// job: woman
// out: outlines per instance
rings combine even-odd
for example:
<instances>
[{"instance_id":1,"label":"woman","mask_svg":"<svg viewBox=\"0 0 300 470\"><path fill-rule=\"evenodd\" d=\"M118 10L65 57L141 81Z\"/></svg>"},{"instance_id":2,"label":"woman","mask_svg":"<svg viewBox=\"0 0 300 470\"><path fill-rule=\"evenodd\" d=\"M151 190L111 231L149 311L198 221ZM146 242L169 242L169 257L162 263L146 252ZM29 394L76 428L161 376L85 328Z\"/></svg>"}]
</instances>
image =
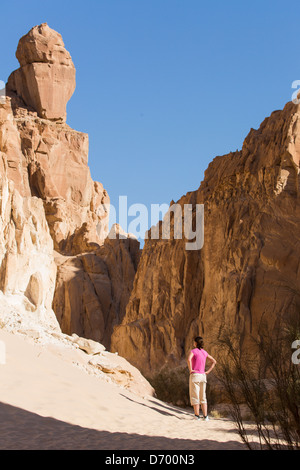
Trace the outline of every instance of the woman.
<instances>
[{"instance_id":1,"label":"woman","mask_svg":"<svg viewBox=\"0 0 300 470\"><path fill-rule=\"evenodd\" d=\"M190 402L193 407L196 418L200 420L200 403L202 409L204 420L208 422L207 409L206 388L207 376L216 365L216 360L203 349L204 342L202 337L198 336L194 339L194 344L195 348L191 350L187 360L190 374L189 384L190 396ZM209 359L212 363L211 367L205 372L206 359Z\"/></svg>"}]
</instances>

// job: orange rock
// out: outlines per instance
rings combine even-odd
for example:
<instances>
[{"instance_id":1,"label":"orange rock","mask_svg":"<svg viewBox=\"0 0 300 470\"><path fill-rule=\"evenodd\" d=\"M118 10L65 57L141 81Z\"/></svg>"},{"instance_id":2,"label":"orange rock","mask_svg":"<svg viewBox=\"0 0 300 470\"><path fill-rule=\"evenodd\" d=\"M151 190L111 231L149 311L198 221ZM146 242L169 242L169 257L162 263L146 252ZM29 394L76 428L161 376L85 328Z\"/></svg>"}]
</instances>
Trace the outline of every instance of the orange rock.
<instances>
[{"instance_id":1,"label":"orange rock","mask_svg":"<svg viewBox=\"0 0 300 470\"><path fill-rule=\"evenodd\" d=\"M300 223L299 186L299 161L300 151L299 138L300 108L290 101L283 110L272 113L269 118L265 119L258 130L252 129L244 142L242 150L214 159L209 165L199 189L182 197L179 204L204 204L204 245L201 251L185 251L185 240L146 240L137 271L131 296L122 323L115 328L112 337L112 348L147 375L155 374L165 365L171 366L186 365L185 359L189 350L193 345L193 336L200 334L205 338L205 348L218 357L219 352L217 341L225 327L231 327L240 337L241 351L251 351L251 337L257 338L261 332L262 324L266 323L269 334L279 316L299 315L300 295L299 285L300 275L299 261L300 257L299 229Z\"/></svg>"},{"instance_id":2,"label":"orange rock","mask_svg":"<svg viewBox=\"0 0 300 470\"><path fill-rule=\"evenodd\" d=\"M26 105L36 111L39 117L51 120L66 120L66 105L74 92L76 84L75 77L76 71L69 52L66 50L60 34L53 30L45 23L31 29L30 32L21 38L17 49L16 56L19 61L21 67L10 75L6 90L16 92L22 99Z\"/></svg>"},{"instance_id":3,"label":"orange rock","mask_svg":"<svg viewBox=\"0 0 300 470\"><path fill-rule=\"evenodd\" d=\"M24 213L14 205L3 218L7 219L3 228L3 236L0 240L0 290L16 295L12 287L23 278L21 293L28 310L46 308L51 310L55 288L54 308L64 330L72 333L85 334L93 338L110 340L111 326L123 316L131 289L136 268L135 256L139 251L139 243L135 240L106 240L108 233L108 212L109 196L101 183L92 180L88 163L89 135L71 129L65 122L61 106L65 109L67 99L54 93L58 90L69 90L71 86L65 71L75 71L70 55L65 49L60 35L44 24L34 28L20 40L16 54L22 67L11 76L7 87L8 95L4 103L0 103L0 191L2 178L15 188L18 198L14 197L13 201L26 201ZM43 219L48 240L41 227L32 229L26 218L37 205L41 213L33 218L36 222ZM39 85L40 73L46 67L50 73L43 78L45 87ZM69 284L69 277L73 277L74 267L79 269L73 282ZM103 277L98 272L99 266L105 266ZM18 250L19 256L12 256L13 249ZM27 72L34 75L29 83ZM3 197L0 194L0 202L5 200L6 188ZM54 252L58 267L58 276L54 260ZM23 263L28 263L28 269L24 271ZM66 301L68 293L71 297L70 303ZM55 109L57 120L52 113ZM41 108L36 103L42 103ZM47 269L47 262L51 268Z\"/></svg>"},{"instance_id":4,"label":"orange rock","mask_svg":"<svg viewBox=\"0 0 300 470\"><path fill-rule=\"evenodd\" d=\"M20 40L16 54L22 68L11 75L7 88L9 97L0 106L0 180L4 174L23 199L38 204L45 222L50 245L50 259L57 270L49 272L49 286L36 266L45 264L45 251L48 245L33 245L34 257L31 252L31 245L17 243L22 239L23 221L16 230L9 230L9 242L0 247L0 289L5 290L19 278L13 271L24 277L24 296L27 307L34 309L44 305L42 294L47 292L47 308L53 307L63 332L70 334L74 333L109 344L113 326L121 321L130 295L139 257L139 242L126 234L118 227L112 227L116 234L114 239L108 238L109 196L101 183L92 180L88 163L89 135L71 129L64 121L66 104L75 86L75 70L70 55L65 49L60 35L44 24L34 28ZM36 261L35 268L24 273L19 268L22 259L28 260L28 256ZM19 246L20 258L8 253L14 245ZM38 241L43 235L31 231L33 239ZM5 230L11 227L9 215ZM28 248L28 254L21 253ZM52 261L54 252L56 264Z\"/></svg>"},{"instance_id":5,"label":"orange rock","mask_svg":"<svg viewBox=\"0 0 300 470\"><path fill-rule=\"evenodd\" d=\"M56 261L58 269L53 306L63 332L69 335L75 333L81 336L100 342L109 348L113 327L122 321L131 292L140 254L139 243L136 239L124 233L119 237L119 227L117 227L117 235L116 239L107 238L102 246L93 252L80 254L70 257L66 257L56 254Z\"/></svg>"}]
</instances>

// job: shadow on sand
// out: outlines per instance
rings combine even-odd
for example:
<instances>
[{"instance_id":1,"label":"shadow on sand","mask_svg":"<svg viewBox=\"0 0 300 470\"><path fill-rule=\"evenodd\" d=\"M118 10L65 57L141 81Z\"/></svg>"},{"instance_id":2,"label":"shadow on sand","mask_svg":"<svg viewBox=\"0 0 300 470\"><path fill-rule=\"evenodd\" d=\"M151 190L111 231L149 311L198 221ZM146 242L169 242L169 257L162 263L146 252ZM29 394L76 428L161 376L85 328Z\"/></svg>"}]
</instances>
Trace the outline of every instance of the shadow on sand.
<instances>
[{"instance_id":1,"label":"shadow on sand","mask_svg":"<svg viewBox=\"0 0 300 470\"><path fill-rule=\"evenodd\" d=\"M64 422L48 417L43 417L36 414L4 403L0 403L0 450L178 450L201 450L210 449L227 450L232 449L241 450L245 450L244 445L240 444L235 441L222 443L207 439L199 441L180 439L172 439L160 436L150 436L115 432L101 431L85 428Z\"/></svg>"}]
</instances>

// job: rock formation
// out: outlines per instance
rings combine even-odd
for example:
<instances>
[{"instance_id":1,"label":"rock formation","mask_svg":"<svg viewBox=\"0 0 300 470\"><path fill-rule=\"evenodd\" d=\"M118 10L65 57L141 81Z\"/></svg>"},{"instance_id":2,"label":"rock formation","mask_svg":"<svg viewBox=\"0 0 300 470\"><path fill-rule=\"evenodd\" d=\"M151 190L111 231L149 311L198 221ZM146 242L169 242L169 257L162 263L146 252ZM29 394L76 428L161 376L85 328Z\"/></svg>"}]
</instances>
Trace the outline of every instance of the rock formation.
<instances>
[{"instance_id":1,"label":"rock formation","mask_svg":"<svg viewBox=\"0 0 300 470\"><path fill-rule=\"evenodd\" d=\"M135 238L126 234L117 225L117 239L107 238L102 246L96 251L71 257L66 257L56 254L56 260L58 268L57 283L54 298L53 306L62 329L67 334L77 333L105 344L109 349L111 336L114 326L119 324L123 318L132 288L139 259L139 244Z\"/></svg>"},{"instance_id":2,"label":"rock formation","mask_svg":"<svg viewBox=\"0 0 300 470\"><path fill-rule=\"evenodd\" d=\"M53 244L45 216L42 200L34 197L22 197L15 188L13 182L8 180L6 175L2 173L0 181L0 292L1 304L0 321L2 326L8 323L15 323L16 328L24 328L24 319L26 329L31 328L37 325L52 330L60 329L52 309L52 301L54 293L56 278L56 267L53 254ZM10 305L11 310L6 307Z\"/></svg>"},{"instance_id":3,"label":"rock formation","mask_svg":"<svg viewBox=\"0 0 300 470\"><path fill-rule=\"evenodd\" d=\"M107 239L109 231L109 196L101 183L93 181L88 164L88 135L71 129L66 123L66 106L75 88L75 69L70 54L66 51L61 36L45 24L35 27L19 41L16 54L21 67L10 75L6 88L7 96L0 104L0 176L2 196L3 228L0 249L0 289L5 295L12 293L11 304L19 293L26 311L39 311L53 319L53 308L64 332L103 341L108 346L113 325L123 317L130 293L137 265L139 250L139 241L126 235L123 239Z\"/></svg>"},{"instance_id":4,"label":"rock formation","mask_svg":"<svg viewBox=\"0 0 300 470\"><path fill-rule=\"evenodd\" d=\"M24 36L20 39L16 53L16 56L20 64L20 68L12 73L8 81L8 89L16 92L23 100L26 106L30 107L37 112L39 117L51 120L66 120L66 107L67 103L75 91L75 68L70 55L65 48L61 35L44 23L31 29L29 33Z\"/></svg>"},{"instance_id":5,"label":"rock formation","mask_svg":"<svg viewBox=\"0 0 300 470\"><path fill-rule=\"evenodd\" d=\"M133 289L122 324L115 329L112 338L112 348L150 377L166 365L175 367L182 363L193 343L193 336L199 334L204 336L206 348L218 358L217 340L226 326L239 333L241 351L249 350L250 336L257 337L261 332L262 323L271 331L280 316L299 314L300 300L300 240L299 236L300 216L299 194L300 124L299 106L290 101L282 111L274 111L269 118L265 119L258 130L251 129L241 150L213 159L198 190L187 194L180 199L179 204L204 204L204 247L197 251L185 251L186 240L169 239L146 240L135 279Z\"/></svg>"},{"instance_id":6,"label":"rock formation","mask_svg":"<svg viewBox=\"0 0 300 470\"><path fill-rule=\"evenodd\" d=\"M265 120L258 130L251 130L241 150L214 159L205 172L205 177L198 190L188 193L178 201L179 206L203 204L205 213L204 247L200 250L186 251L186 239L176 239L173 226L170 239L151 239L152 227L141 256L138 241L115 225L116 239L109 236L109 197L102 184L92 180L88 164L88 135L71 129L66 123L66 106L75 88L75 68L59 34L45 24L35 27L20 40L17 51L20 68L10 75L7 85L7 98L0 103L0 288L1 307L0 322L11 329L32 329L44 327L49 331L85 337L112 348L147 375L154 374L166 365L176 367L181 364L192 345L193 335L200 334L205 337L205 347L218 356L217 341L225 326L239 332L241 350L249 349L250 335L257 336L261 333L261 325L266 322L270 331L280 316L297 313L300 305L299 268L300 241L298 231L300 219L299 205L300 115L299 106L291 102ZM102 370L110 368L97 360L95 366ZM195 209L192 213L196 225Z\"/></svg>"},{"instance_id":7,"label":"rock formation","mask_svg":"<svg viewBox=\"0 0 300 470\"><path fill-rule=\"evenodd\" d=\"M88 152L89 146L88 135L71 129L64 121L66 112L61 112L61 106L65 110L67 102L75 88L75 69L69 53L65 50L61 36L46 25L42 24L33 28L30 32L20 39L16 54L21 67L9 77L6 89L9 97L2 113L2 131L5 135L4 149L8 162L8 178L14 181L18 190L22 196L35 196L43 200L47 219L56 250L68 254L74 254L95 249L102 244L108 233L108 214L105 208L109 203L109 198L102 184L92 180L88 164ZM39 67L55 70L43 78L41 87L38 80L40 76ZM68 92L70 86L65 69L72 69L72 93ZM27 95L38 96L36 100L27 100ZM42 103L43 113L38 104ZM28 87L28 93L24 91L24 87ZM30 76L25 75L30 69Z\"/></svg>"}]
</instances>

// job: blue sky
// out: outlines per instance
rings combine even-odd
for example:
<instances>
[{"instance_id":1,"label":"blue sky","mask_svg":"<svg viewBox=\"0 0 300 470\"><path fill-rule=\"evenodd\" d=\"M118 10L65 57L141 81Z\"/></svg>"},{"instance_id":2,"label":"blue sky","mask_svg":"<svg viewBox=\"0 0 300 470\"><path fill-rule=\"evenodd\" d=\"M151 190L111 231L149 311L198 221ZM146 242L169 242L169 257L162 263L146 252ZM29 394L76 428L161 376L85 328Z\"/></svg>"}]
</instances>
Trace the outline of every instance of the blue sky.
<instances>
[{"instance_id":1,"label":"blue sky","mask_svg":"<svg viewBox=\"0 0 300 470\"><path fill-rule=\"evenodd\" d=\"M44 22L62 34L66 47L71 54L77 71L77 88L68 105L68 124L75 129L89 134L90 142L89 164L93 179L103 183L116 207L120 195L128 196L128 204L143 203L149 208L152 203L160 204L178 200L184 194L199 187L209 162L215 157L240 148L251 127L257 128L263 119L276 109L281 109L291 98L293 80L300 80L299 31L300 1L259 0L246 1L158 0L133 0L39 1L1 0L1 64L0 79L6 81L10 73L18 67L15 52L19 38L37 24Z\"/></svg>"}]
</instances>

